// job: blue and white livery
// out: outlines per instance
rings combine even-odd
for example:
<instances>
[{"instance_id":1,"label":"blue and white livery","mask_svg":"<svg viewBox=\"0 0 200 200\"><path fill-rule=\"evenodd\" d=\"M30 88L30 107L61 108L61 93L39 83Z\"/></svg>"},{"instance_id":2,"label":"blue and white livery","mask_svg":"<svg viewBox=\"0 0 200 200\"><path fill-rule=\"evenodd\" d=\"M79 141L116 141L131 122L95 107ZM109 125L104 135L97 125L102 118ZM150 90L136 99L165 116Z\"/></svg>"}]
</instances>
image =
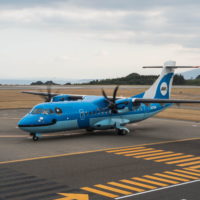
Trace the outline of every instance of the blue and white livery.
<instances>
[{"instance_id":1,"label":"blue and white livery","mask_svg":"<svg viewBox=\"0 0 200 200\"><path fill-rule=\"evenodd\" d=\"M18 127L22 130L30 133L33 137L34 141L38 140L38 136L41 134L46 133L79 129L85 129L89 131L96 130L115 129L119 135L126 135L129 131L124 125L137 122L144 120L169 107L173 104L186 103L200 103L200 101L186 100L170 99L171 90L175 68L196 68L199 66L176 66L175 61L166 61L163 66L149 66L143 68L162 68L162 73L152 86L146 92L127 98L117 98L118 85L113 92L113 97L108 97L102 89L102 96L97 96L62 94L51 93L50 90L46 93L40 92L23 92L29 94L40 95L45 98L46 102L35 106L31 111L18 122Z\"/></svg>"}]
</instances>

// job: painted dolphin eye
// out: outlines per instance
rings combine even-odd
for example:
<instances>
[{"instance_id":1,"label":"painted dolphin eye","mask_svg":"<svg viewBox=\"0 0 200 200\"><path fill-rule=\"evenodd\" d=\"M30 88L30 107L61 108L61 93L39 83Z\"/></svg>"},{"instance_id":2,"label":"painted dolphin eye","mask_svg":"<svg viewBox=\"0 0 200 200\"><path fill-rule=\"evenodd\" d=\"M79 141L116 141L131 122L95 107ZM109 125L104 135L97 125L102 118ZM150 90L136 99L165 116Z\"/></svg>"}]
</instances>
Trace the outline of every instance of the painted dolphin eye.
<instances>
[{"instance_id":1,"label":"painted dolphin eye","mask_svg":"<svg viewBox=\"0 0 200 200\"><path fill-rule=\"evenodd\" d=\"M62 114L62 110L59 108L55 108L55 112L58 114Z\"/></svg>"}]
</instances>

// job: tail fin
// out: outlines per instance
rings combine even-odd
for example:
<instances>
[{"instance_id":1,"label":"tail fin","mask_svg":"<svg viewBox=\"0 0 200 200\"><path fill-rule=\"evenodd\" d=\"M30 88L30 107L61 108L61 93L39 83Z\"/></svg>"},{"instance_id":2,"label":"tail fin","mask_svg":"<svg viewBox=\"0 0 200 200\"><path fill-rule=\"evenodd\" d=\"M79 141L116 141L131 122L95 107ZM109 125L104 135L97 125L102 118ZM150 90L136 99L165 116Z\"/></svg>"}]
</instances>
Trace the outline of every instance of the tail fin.
<instances>
[{"instance_id":1,"label":"tail fin","mask_svg":"<svg viewBox=\"0 0 200 200\"><path fill-rule=\"evenodd\" d=\"M179 68L199 68L199 66L176 66L176 62L174 61L168 61L164 63L164 66L146 66L142 68L162 68L162 70L161 74L151 87L144 93L143 98L162 99L169 99L171 94L171 90L174 74L174 69Z\"/></svg>"},{"instance_id":2,"label":"tail fin","mask_svg":"<svg viewBox=\"0 0 200 200\"><path fill-rule=\"evenodd\" d=\"M176 63L175 61L168 61L164 63L163 69L160 76L159 77L154 83L144 94L143 98L151 98L168 99L170 96L172 83L173 81L174 72L174 68L172 67L175 67ZM155 67L143 67L146 68L153 68ZM158 66L156 68L160 68L163 66ZM171 67L166 67L169 66Z\"/></svg>"}]
</instances>

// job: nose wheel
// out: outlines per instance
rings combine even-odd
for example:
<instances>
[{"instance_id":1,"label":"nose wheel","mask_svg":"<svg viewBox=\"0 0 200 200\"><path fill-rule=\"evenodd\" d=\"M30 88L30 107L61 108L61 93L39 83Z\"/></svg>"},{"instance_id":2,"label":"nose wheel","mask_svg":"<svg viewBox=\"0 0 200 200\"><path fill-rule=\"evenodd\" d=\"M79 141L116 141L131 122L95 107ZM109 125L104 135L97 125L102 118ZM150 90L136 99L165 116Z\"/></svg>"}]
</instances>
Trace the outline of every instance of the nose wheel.
<instances>
[{"instance_id":1,"label":"nose wheel","mask_svg":"<svg viewBox=\"0 0 200 200\"><path fill-rule=\"evenodd\" d=\"M30 134L32 137L33 141L38 141L39 139L39 134L35 133L30 133Z\"/></svg>"}]
</instances>

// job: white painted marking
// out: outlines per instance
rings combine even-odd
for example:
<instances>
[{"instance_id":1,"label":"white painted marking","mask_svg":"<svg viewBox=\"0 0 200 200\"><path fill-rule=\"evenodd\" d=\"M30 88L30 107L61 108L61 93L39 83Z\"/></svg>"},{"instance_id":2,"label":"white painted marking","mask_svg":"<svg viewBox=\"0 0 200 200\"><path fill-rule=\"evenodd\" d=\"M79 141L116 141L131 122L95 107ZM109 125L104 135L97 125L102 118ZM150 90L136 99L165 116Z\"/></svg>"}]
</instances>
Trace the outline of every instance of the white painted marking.
<instances>
[{"instance_id":1,"label":"white painted marking","mask_svg":"<svg viewBox=\"0 0 200 200\"><path fill-rule=\"evenodd\" d=\"M0 119L6 119L6 120L8 119L13 120L17 120L15 119L19 120L21 118L17 118L5 117L0 117Z\"/></svg>"},{"instance_id":2,"label":"white painted marking","mask_svg":"<svg viewBox=\"0 0 200 200\"><path fill-rule=\"evenodd\" d=\"M165 96L167 94L168 90L168 86L166 82L163 82L160 87L160 91L163 96Z\"/></svg>"},{"instance_id":3,"label":"white painted marking","mask_svg":"<svg viewBox=\"0 0 200 200\"><path fill-rule=\"evenodd\" d=\"M188 182L178 184L169 186L156 189L143 192L129 195L124 196L115 198L117 200L126 198L136 196L143 194L149 193L162 190L171 188L180 186L192 183L199 182L200 182L200 178L199 180L196 180Z\"/></svg>"},{"instance_id":4,"label":"white painted marking","mask_svg":"<svg viewBox=\"0 0 200 200\"><path fill-rule=\"evenodd\" d=\"M28 138L28 136L24 135L0 135L0 138Z\"/></svg>"}]
</instances>

